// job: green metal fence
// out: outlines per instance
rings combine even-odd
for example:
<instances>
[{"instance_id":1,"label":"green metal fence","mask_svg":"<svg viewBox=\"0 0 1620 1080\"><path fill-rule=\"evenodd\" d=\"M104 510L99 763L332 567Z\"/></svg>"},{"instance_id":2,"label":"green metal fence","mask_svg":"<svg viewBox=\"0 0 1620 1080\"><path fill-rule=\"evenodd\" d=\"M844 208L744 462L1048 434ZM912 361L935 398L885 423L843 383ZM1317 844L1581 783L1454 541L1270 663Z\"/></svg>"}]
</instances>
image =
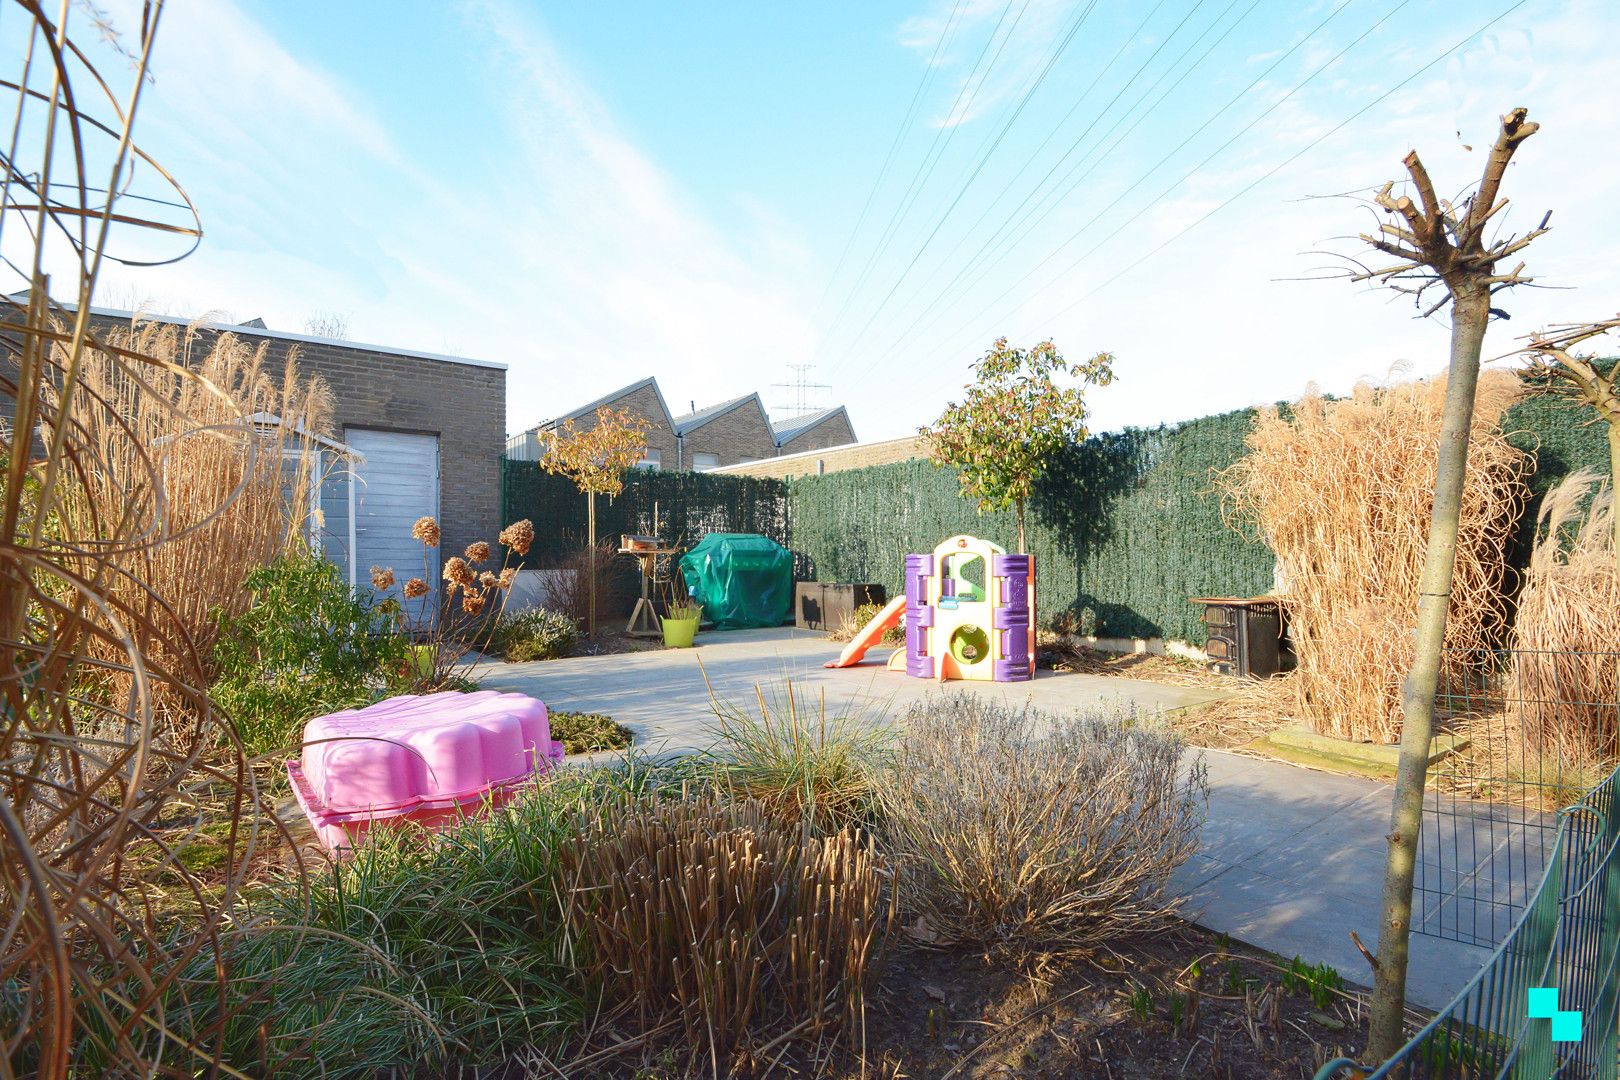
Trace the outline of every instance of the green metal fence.
<instances>
[{"instance_id":1,"label":"green metal fence","mask_svg":"<svg viewBox=\"0 0 1620 1080\"><path fill-rule=\"evenodd\" d=\"M1317 1073L1317 1080L1344 1080L1348 1077L1467 1080L1489 1077L1542 1080L1550 1077L1613 1080L1617 1075L1617 1028L1620 1024L1620 854L1620 769L1563 812L1543 876L1514 927L1481 970L1453 1000L1388 1061L1369 1070L1344 1058L1328 1063ZM1555 989L1558 1010L1581 1014L1581 1036L1578 1041L1556 1041L1553 1021L1530 1015L1530 991L1535 988Z\"/></svg>"}]
</instances>

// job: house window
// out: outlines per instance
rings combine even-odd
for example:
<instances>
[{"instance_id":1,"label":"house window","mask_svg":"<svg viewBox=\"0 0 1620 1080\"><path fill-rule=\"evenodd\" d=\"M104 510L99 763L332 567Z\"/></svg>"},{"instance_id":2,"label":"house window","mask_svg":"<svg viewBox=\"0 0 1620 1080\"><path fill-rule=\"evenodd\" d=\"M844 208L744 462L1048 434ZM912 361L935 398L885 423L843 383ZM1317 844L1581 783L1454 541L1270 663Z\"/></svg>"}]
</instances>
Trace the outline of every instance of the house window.
<instances>
[{"instance_id":1,"label":"house window","mask_svg":"<svg viewBox=\"0 0 1620 1080\"><path fill-rule=\"evenodd\" d=\"M651 470L657 470L661 468L661 451L655 448L646 449L642 458L637 464L636 468Z\"/></svg>"},{"instance_id":2,"label":"house window","mask_svg":"<svg viewBox=\"0 0 1620 1080\"><path fill-rule=\"evenodd\" d=\"M692 455L692 467L694 471L705 472L719 467L720 463L718 454L697 452Z\"/></svg>"}]
</instances>

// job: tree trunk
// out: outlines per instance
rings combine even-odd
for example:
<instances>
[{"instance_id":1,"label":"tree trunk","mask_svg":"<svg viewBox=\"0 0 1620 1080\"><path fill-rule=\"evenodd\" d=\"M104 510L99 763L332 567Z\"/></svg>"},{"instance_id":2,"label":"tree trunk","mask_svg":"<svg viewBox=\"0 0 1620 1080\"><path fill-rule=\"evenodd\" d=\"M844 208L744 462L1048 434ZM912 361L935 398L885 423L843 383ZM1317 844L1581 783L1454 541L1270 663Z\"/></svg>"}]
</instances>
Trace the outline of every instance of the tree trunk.
<instances>
[{"instance_id":1,"label":"tree trunk","mask_svg":"<svg viewBox=\"0 0 1620 1080\"><path fill-rule=\"evenodd\" d=\"M1027 554L1025 526L1025 501L1020 499L1015 501L1017 525L1017 551L1019 555Z\"/></svg>"},{"instance_id":2,"label":"tree trunk","mask_svg":"<svg viewBox=\"0 0 1620 1080\"><path fill-rule=\"evenodd\" d=\"M1413 661L1402 694L1403 722L1382 903L1367 1056L1373 1062L1384 1062L1404 1044L1403 1026L1414 872L1435 704L1443 658L1445 627L1457 545L1469 439L1482 347L1489 314L1489 294L1478 286L1453 292L1451 355L1428 543L1421 581Z\"/></svg>"},{"instance_id":3,"label":"tree trunk","mask_svg":"<svg viewBox=\"0 0 1620 1080\"><path fill-rule=\"evenodd\" d=\"M587 635L594 638L597 627L597 577L596 558L597 552L595 498L595 493L591 491L588 495L588 556L587 560L588 578L588 594Z\"/></svg>"}]
</instances>

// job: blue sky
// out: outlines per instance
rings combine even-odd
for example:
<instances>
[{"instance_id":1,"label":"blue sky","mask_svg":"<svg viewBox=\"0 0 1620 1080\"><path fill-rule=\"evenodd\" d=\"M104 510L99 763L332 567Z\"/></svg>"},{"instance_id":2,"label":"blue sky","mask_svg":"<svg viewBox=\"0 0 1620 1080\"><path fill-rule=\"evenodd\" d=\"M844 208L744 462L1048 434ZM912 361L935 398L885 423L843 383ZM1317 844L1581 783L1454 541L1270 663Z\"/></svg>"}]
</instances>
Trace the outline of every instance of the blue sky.
<instances>
[{"instance_id":1,"label":"blue sky","mask_svg":"<svg viewBox=\"0 0 1620 1080\"><path fill-rule=\"evenodd\" d=\"M1313 4L1268 0L933 0L905 3L523 3L518 0L327 4L258 0L171 0L138 136L199 204L207 236L196 255L169 268L109 271L100 302L185 314L213 313L295 331L319 311L342 315L354 339L508 362L508 427L514 431L629 381L656 373L676 411L768 387L805 362L866 439L904 434L935 416L997 334L1028 344L1050 335L1066 353L1116 352L1118 383L1093 395L1097 427L1149 424L1298 395L1312 381L1332 391L1400 369L1431 372L1444 361L1444 323L1416 323L1405 303L1340 282L1300 282L1370 220L1353 200L1312 198L1376 187L1416 146L1443 188L1455 192L1477 175L1500 111L1522 103L1545 128L1525 146L1508 184L1511 228L1527 228L1551 207L1555 231L1527 252L1531 273L1565 290L1522 293L1487 345L1500 351L1541 322L1594 318L1620 309L1620 210L1611 196L1620 136L1620 6L1589 0L1332 0ZM103 4L118 23L134 5Z\"/></svg>"}]
</instances>

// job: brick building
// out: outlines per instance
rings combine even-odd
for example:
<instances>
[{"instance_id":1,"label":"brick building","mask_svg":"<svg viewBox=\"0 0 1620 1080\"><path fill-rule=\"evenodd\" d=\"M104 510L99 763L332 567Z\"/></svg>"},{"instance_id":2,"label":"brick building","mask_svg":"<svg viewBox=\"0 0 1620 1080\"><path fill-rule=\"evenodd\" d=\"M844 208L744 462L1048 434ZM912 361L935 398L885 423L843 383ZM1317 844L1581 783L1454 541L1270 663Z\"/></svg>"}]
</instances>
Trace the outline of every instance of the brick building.
<instances>
[{"instance_id":1,"label":"brick building","mask_svg":"<svg viewBox=\"0 0 1620 1080\"><path fill-rule=\"evenodd\" d=\"M675 419L674 428L682 446L681 466L696 471L707 471L726 465L774 456L777 450L773 429L759 394L754 393L708 407Z\"/></svg>"},{"instance_id":2,"label":"brick building","mask_svg":"<svg viewBox=\"0 0 1620 1080\"><path fill-rule=\"evenodd\" d=\"M774 433L778 456L786 455L850 444L857 440L846 410L842 405L829 409L793 418L775 426Z\"/></svg>"},{"instance_id":3,"label":"brick building","mask_svg":"<svg viewBox=\"0 0 1620 1080\"><path fill-rule=\"evenodd\" d=\"M271 330L256 320L245 325L197 324L190 355L205 356L214 338L226 332L267 351L267 369L278 372L291 353L301 374L319 376L330 389L333 405L332 439L341 444L322 485L316 531L321 548L355 584L367 582L371 565L393 566L401 579L423 573L423 549L408 533L419 516L432 515L442 522L443 540L428 569L430 580L437 582L440 553L457 554L475 539L493 542L500 529L500 466L505 428L506 364ZM128 312L92 308L93 330L128 328L133 316ZM141 313L140 320L188 326L191 320Z\"/></svg>"},{"instance_id":4,"label":"brick building","mask_svg":"<svg viewBox=\"0 0 1620 1080\"><path fill-rule=\"evenodd\" d=\"M572 420L576 430L588 430L595 426L595 415L598 409L605 407L624 411L646 422L647 451L641 466L649 468L679 468L679 444L672 415L654 377L648 377L612 392L506 439L506 457L513 460L537 461L543 456L541 435Z\"/></svg>"},{"instance_id":5,"label":"brick building","mask_svg":"<svg viewBox=\"0 0 1620 1080\"><path fill-rule=\"evenodd\" d=\"M672 415L655 378L648 377L506 439L506 455L509 459L531 461L542 457L542 434L571 419L581 431L593 425L596 410L604 406L627 411L647 422L648 451L642 467L702 471L833 445L854 442L855 435L846 410L840 406L773 426L757 392L708 406L677 417Z\"/></svg>"}]
</instances>

